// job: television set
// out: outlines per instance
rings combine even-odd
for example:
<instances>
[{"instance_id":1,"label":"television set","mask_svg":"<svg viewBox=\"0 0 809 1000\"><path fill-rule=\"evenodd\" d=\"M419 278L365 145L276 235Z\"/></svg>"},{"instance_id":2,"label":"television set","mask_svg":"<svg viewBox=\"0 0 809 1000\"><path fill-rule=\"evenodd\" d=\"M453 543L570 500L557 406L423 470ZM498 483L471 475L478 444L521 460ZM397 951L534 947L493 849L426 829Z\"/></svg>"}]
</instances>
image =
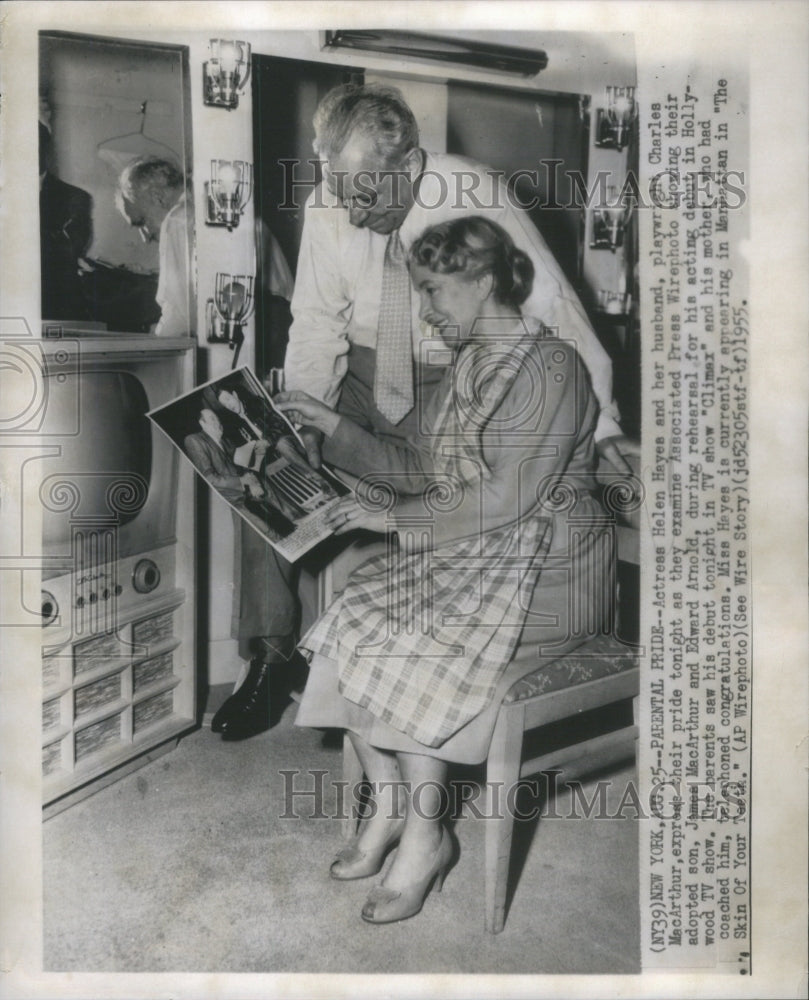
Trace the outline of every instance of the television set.
<instances>
[{"instance_id":1,"label":"television set","mask_svg":"<svg viewBox=\"0 0 809 1000\"><path fill-rule=\"evenodd\" d=\"M76 342L47 346L43 382L45 405L38 439L48 453L37 466L42 514L43 589L54 586L62 600L42 609L44 624L81 631L82 612L118 597L117 605L126 606L148 587L160 587L153 570L143 581L121 571L133 560L152 559L159 573L163 550L172 546L176 537L178 463L171 444L154 433L146 414L150 408L183 392L183 362L189 341L167 344L150 337L142 341ZM161 577L171 580L170 566Z\"/></svg>"},{"instance_id":2,"label":"television set","mask_svg":"<svg viewBox=\"0 0 809 1000\"><path fill-rule=\"evenodd\" d=\"M42 340L42 413L37 439L44 452L29 473L36 478L42 518L43 730L43 784L47 803L195 724L194 633L194 488L192 472L181 467L176 450L145 416L148 410L185 392L193 372L192 338L120 337Z\"/></svg>"}]
</instances>

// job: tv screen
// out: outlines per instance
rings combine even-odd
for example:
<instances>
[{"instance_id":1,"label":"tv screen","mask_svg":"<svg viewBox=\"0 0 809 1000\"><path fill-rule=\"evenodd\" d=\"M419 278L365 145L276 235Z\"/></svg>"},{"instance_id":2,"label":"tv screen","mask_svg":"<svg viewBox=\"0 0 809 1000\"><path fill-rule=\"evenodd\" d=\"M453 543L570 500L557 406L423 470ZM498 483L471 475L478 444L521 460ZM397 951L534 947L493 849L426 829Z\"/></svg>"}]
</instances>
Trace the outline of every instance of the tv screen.
<instances>
[{"instance_id":1,"label":"tv screen","mask_svg":"<svg viewBox=\"0 0 809 1000\"><path fill-rule=\"evenodd\" d=\"M52 375L46 378L47 401L42 429L43 443L58 447L60 453L41 462L42 481L40 492L43 507L42 528L43 551L46 556L71 556L73 525L81 526L85 537L96 526L106 532L113 526L117 540L118 559L151 549L173 539L176 487L176 463L169 443L156 440L146 414L153 404L147 391L151 366L131 366L131 370L93 370Z\"/></svg>"}]
</instances>

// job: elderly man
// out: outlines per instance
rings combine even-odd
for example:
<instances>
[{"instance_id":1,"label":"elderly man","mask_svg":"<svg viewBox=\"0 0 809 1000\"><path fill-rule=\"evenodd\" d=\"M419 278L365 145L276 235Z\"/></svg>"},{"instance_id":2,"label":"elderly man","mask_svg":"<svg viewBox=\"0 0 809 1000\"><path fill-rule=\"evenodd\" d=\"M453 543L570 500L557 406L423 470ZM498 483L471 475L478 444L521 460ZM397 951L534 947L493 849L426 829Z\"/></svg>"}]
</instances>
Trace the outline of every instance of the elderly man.
<instances>
[{"instance_id":1,"label":"elderly man","mask_svg":"<svg viewBox=\"0 0 809 1000\"><path fill-rule=\"evenodd\" d=\"M441 370L421 363L419 344L425 333L419 324L417 296L411 296L405 259L412 243L428 226L462 215L482 215L500 224L531 259L535 269L534 288L523 309L574 342L588 370L601 410L596 434L599 450L627 471L613 440L621 434L612 397L611 361L597 339L577 297L527 213L512 204L500 173L459 157L429 153L421 148L415 117L397 89L385 86L348 84L328 92L315 114L316 151L323 161L324 183L308 199L292 307L293 319L285 365L286 389L303 389L382 436L401 440L415 429L419 410L440 377ZM318 443L315 433L308 433L311 454L317 461Z\"/></svg>"},{"instance_id":2,"label":"elderly man","mask_svg":"<svg viewBox=\"0 0 809 1000\"><path fill-rule=\"evenodd\" d=\"M144 242L159 241L159 275L156 299L162 313L155 330L157 336L189 336L195 329L194 277L191 262L191 250L193 239L193 214L186 198L186 181L184 175L171 161L150 157L136 159L128 164L121 173L116 198L117 206L130 225L138 229Z\"/></svg>"}]
</instances>

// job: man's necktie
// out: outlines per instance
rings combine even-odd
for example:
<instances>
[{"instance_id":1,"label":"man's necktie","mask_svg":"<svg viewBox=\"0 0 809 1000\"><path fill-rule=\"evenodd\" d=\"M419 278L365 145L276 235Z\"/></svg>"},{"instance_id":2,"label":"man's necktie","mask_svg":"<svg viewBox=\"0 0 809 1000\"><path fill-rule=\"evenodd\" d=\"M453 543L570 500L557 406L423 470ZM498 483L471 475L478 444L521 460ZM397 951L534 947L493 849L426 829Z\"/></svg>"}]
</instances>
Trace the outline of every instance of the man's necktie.
<instances>
[{"instance_id":1,"label":"man's necktie","mask_svg":"<svg viewBox=\"0 0 809 1000\"><path fill-rule=\"evenodd\" d=\"M398 230L394 230L389 237L385 252L376 353L376 366L374 388L374 399L379 410L391 423L398 424L414 405L410 291L410 278Z\"/></svg>"}]
</instances>

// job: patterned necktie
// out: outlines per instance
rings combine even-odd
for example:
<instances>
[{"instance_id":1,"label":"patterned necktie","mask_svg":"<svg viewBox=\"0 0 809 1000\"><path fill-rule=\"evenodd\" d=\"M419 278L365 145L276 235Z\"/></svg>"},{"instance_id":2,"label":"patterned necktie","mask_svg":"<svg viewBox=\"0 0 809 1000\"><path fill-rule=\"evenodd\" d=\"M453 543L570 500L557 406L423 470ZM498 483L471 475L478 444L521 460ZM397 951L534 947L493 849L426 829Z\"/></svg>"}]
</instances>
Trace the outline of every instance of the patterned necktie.
<instances>
[{"instance_id":1,"label":"patterned necktie","mask_svg":"<svg viewBox=\"0 0 809 1000\"><path fill-rule=\"evenodd\" d=\"M375 403L382 414L392 423L398 424L414 405L413 382L413 366L411 330L410 279L398 230L394 230L389 236L385 251L376 354L374 393Z\"/></svg>"}]
</instances>

